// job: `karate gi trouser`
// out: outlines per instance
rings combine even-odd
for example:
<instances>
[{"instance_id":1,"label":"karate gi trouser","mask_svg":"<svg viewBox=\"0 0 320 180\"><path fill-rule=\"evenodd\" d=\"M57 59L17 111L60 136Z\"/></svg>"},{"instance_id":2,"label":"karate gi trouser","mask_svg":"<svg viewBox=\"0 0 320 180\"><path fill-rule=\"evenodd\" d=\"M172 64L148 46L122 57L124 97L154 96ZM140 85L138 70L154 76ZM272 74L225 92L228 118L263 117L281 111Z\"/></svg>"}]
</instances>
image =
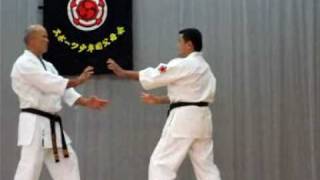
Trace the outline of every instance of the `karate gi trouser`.
<instances>
[{"instance_id":1,"label":"karate gi trouser","mask_svg":"<svg viewBox=\"0 0 320 180\"><path fill-rule=\"evenodd\" d=\"M42 147L42 141L40 132L35 132L31 145L23 146L21 148L21 155L14 179L15 180L38 180L40 175L43 164L44 162L53 180L80 180L80 176L77 156L76 155L71 145L68 145L68 148L70 156L69 158L64 158L62 154L62 150L63 149L59 148L59 152L60 162L56 163L54 159L52 149L46 149Z\"/></svg>"},{"instance_id":2,"label":"karate gi trouser","mask_svg":"<svg viewBox=\"0 0 320 180\"><path fill-rule=\"evenodd\" d=\"M149 165L149 180L173 180L176 178L178 169L187 155L189 154L197 180L221 180L220 174L218 168L214 163L213 154L213 140L210 138L201 139L193 138L178 138L172 137L168 134L162 136L159 141L151 157Z\"/></svg>"}]
</instances>

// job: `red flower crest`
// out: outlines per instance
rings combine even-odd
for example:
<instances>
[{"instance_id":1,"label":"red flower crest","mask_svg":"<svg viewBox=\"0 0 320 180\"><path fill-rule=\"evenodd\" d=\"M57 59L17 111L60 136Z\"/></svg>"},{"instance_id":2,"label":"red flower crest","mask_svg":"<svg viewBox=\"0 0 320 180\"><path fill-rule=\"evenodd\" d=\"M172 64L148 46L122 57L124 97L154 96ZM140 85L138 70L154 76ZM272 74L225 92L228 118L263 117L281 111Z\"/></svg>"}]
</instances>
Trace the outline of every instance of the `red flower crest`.
<instances>
[{"instance_id":1,"label":"red flower crest","mask_svg":"<svg viewBox=\"0 0 320 180\"><path fill-rule=\"evenodd\" d=\"M161 66L160 66L158 70L159 70L160 73L165 73L167 69L167 67L163 65Z\"/></svg>"}]
</instances>

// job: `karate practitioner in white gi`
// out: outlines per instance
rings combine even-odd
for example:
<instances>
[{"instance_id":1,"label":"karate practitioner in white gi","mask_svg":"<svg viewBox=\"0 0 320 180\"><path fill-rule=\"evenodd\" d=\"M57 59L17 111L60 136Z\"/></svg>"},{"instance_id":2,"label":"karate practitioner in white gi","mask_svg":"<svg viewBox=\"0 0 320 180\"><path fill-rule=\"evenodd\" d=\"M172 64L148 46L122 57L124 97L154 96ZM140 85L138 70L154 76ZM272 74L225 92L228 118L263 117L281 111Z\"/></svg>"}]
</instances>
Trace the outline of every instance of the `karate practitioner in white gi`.
<instances>
[{"instance_id":1,"label":"karate practitioner in white gi","mask_svg":"<svg viewBox=\"0 0 320 180\"><path fill-rule=\"evenodd\" d=\"M18 136L18 146L21 146L20 160L15 175L14 180L38 180L44 162L53 180L80 180L80 176L77 157L71 146L71 140L64 132L64 143L61 131L61 127L55 114L62 109L61 100L70 106L79 105L94 109L100 109L107 105L108 101L93 96L88 98L82 96L72 88L82 84L90 78L93 72L93 67L87 67L80 76L73 79L67 79L59 75L54 66L50 62L43 60L42 55L47 51L49 39L46 29L40 25L32 25L27 28L24 39L26 46L26 50L15 62L11 73L12 87L19 99L20 107L21 111L19 119ZM55 129L56 141L52 141L51 122L55 125ZM46 117L35 113L40 112L53 117L55 121L51 121ZM57 154L54 154L54 149L57 149Z\"/></svg>"},{"instance_id":2,"label":"karate practitioner in white gi","mask_svg":"<svg viewBox=\"0 0 320 180\"><path fill-rule=\"evenodd\" d=\"M192 163L197 180L221 180L219 171L214 162L213 153L212 122L211 111L207 104L211 104L214 100L216 88L216 80L208 64L203 57L201 53L202 45L202 34L196 29L190 28L179 31L180 36L178 41L179 57L172 60L167 64L161 64L155 68L147 68L138 72L125 70L120 67L114 60L110 59L107 62L108 68L114 72L117 76L135 80L139 80L143 88L148 90L160 87L166 86L168 92L167 96L156 96L151 94L143 93L141 99L148 104L170 104L170 110L160 139L151 157L149 165L149 180L172 180L176 179L178 169L186 156L189 155Z\"/></svg>"}]
</instances>

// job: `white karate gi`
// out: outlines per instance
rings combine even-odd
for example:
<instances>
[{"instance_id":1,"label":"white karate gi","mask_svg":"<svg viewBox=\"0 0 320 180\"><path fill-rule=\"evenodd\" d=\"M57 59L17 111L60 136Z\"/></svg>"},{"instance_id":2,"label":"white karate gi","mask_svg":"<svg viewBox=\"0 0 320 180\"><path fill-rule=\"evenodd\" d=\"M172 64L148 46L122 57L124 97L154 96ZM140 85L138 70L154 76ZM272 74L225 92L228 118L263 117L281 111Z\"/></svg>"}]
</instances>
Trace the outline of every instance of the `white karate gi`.
<instances>
[{"instance_id":1,"label":"white karate gi","mask_svg":"<svg viewBox=\"0 0 320 180\"><path fill-rule=\"evenodd\" d=\"M70 155L69 159L62 156L61 144L60 127L58 123L56 123L57 144L59 153L60 161L59 163L55 163L52 149L50 126L50 120L41 116L25 112L21 112L19 117L18 138L18 146L21 146L21 155L14 179L17 180L38 180L39 178L43 163L45 163L51 175L54 180L80 180L79 170L77 157L71 146L71 141L67 134L64 132ZM42 59L44 66L41 63L39 58L35 56L32 52L25 50L23 54L17 59L13 66L11 74L12 84L12 88L19 98L20 108L33 108L52 113L57 113L62 109L61 100L63 100L71 107L81 95L72 88L66 89L68 80L58 75L57 71L52 64ZM47 70L43 67L45 66Z\"/></svg>"},{"instance_id":2,"label":"white karate gi","mask_svg":"<svg viewBox=\"0 0 320 180\"><path fill-rule=\"evenodd\" d=\"M149 165L149 180L174 180L177 175L177 171L187 154L190 156L194 169L197 180L221 180L218 168L214 163L213 154L212 125L212 121L211 112L209 107L185 106L173 109L168 117L160 139L151 157ZM200 52L194 52L184 58L177 58L172 60L167 64L161 64L156 68L148 68L139 72L140 82L144 89L148 90L164 86L167 86L168 96L171 103L178 102L198 102L202 101L210 103L213 103L216 87L216 80L207 63Z\"/></svg>"}]
</instances>

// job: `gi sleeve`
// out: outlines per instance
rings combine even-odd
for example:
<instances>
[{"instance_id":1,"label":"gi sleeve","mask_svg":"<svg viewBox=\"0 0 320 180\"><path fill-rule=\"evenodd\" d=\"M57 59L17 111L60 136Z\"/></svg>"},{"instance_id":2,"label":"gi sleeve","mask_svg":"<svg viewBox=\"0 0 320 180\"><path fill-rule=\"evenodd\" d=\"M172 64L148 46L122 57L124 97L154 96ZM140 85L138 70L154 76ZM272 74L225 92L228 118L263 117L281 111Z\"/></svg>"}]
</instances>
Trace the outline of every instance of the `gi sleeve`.
<instances>
[{"instance_id":1,"label":"gi sleeve","mask_svg":"<svg viewBox=\"0 0 320 180\"><path fill-rule=\"evenodd\" d=\"M45 93L50 93L57 94L61 96L63 95L66 89L68 81L69 80L62 77L62 76L45 71L42 66L38 64L34 61L30 59L26 59L26 61L21 61L16 64L16 70L19 75L19 78L23 79L26 83L28 83Z\"/></svg>"},{"instance_id":2,"label":"gi sleeve","mask_svg":"<svg viewBox=\"0 0 320 180\"><path fill-rule=\"evenodd\" d=\"M63 96L63 98L64 102L70 106L73 106L74 104L77 100L77 99L81 97L81 95L73 88L68 88L65 92Z\"/></svg>"},{"instance_id":3,"label":"gi sleeve","mask_svg":"<svg viewBox=\"0 0 320 180\"><path fill-rule=\"evenodd\" d=\"M142 86L145 90L149 90L160 87L166 86L190 74L190 68L188 68L188 63L182 62L185 60L179 59L173 59L175 60L171 60L168 64L162 64L164 63L159 64L156 68L152 68L150 67L143 70L139 71L139 80Z\"/></svg>"},{"instance_id":4,"label":"gi sleeve","mask_svg":"<svg viewBox=\"0 0 320 180\"><path fill-rule=\"evenodd\" d=\"M75 105L74 104L77 100L77 99L81 97L81 93L80 95L74 88L70 88L66 89L62 97L63 101L68 105L71 106ZM46 62L47 65L53 73L58 75L58 72L57 69L53 66L54 65L48 62Z\"/></svg>"}]
</instances>

